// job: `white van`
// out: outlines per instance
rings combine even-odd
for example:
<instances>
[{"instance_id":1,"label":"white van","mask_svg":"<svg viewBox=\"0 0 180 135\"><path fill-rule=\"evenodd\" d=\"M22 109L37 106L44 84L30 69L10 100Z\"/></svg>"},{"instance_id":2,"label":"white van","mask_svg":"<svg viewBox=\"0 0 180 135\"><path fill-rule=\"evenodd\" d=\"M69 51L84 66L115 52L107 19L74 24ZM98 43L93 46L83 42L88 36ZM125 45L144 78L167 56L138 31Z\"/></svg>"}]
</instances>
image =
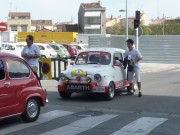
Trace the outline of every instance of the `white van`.
<instances>
[{"instance_id":1,"label":"white van","mask_svg":"<svg viewBox=\"0 0 180 135\"><path fill-rule=\"evenodd\" d=\"M46 58L56 58L57 57L57 53L50 45L42 43L33 43L39 46L41 57Z\"/></svg>"},{"instance_id":2,"label":"white van","mask_svg":"<svg viewBox=\"0 0 180 135\"><path fill-rule=\"evenodd\" d=\"M16 43L2 43L1 52L5 52L17 55L21 57L21 51L23 50L24 46L22 45L20 45Z\"/></svg>"}]
</instances>

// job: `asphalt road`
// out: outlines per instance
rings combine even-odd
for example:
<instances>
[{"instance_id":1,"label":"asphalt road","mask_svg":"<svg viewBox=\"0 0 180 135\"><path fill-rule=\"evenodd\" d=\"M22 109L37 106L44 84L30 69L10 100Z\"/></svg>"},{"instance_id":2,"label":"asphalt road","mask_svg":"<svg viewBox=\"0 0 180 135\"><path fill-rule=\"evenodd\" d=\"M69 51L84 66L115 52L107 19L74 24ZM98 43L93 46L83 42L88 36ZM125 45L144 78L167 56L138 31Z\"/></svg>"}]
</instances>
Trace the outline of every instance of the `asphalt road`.
<instances>
[{"instance_id":1,"label":"asphalt road","mask_svg":"<svg viewBox=\"0 0 180 135\"><path fill-rule=\"evenodd\" d=\"M57 81L42 81L43 86L47 88L48 92L48 96L49 102L46 107L42 108L40 118L36 122L28 124L23 123L19 117L16 117L0 121L0 135L6 134L11 135L39 135L37 134L46 135L76 135L74 134L83 135L111 135L109 134L118 135L180 135L180 106L179 108L180 100L180 69L177 69L151 73L142 73L142 91L143 95L140 99L137 95L137 91L133 96L116 95L114 99L110 101L104 101L102 97L96 96L80 94L73 94L69 100L65 100L60 97L57 91Z\"/></svg>"}]
</instances>

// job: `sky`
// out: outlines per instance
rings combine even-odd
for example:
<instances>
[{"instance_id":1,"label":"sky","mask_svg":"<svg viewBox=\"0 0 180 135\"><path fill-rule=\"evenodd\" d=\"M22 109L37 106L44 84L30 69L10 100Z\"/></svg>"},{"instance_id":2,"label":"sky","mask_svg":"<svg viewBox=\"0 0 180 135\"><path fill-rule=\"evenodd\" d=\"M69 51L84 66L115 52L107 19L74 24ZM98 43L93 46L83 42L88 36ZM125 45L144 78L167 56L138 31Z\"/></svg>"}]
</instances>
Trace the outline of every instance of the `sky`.
<instances>
[{"instance_id":1,"label":"sky","mask_svg":"<svg viewBox=\"0 0 180 135\"><path fill-rule=\"evenodd\" d=\"M9 11L14 12L31 12L31 19L36 20L42 19L43 20L51 20L54 22L52 23L71 21L72 18L75 23L77 23L78 17L78 12L80 4L81 3L85 3L98 2L98 0L0 0L0 21L7 21L7 18ZM179 6L180 4L180 0L127 0L127 10L128 16L135 16L135 11L140 10L138 11L144 12L147 16L149 20L154 19L158 17L162 18L163 16L168 17L175 18L179 16L180 18L180 10ZM103 8L104 7L106 7L106 16L108 19L112 15L114 16L112 17L117 17L122 16L120 17L125 18L126 13L124 12L119 12L119 10L124 9L126 9L126 0L101 0Z\"/></svg>"}]
</instances>

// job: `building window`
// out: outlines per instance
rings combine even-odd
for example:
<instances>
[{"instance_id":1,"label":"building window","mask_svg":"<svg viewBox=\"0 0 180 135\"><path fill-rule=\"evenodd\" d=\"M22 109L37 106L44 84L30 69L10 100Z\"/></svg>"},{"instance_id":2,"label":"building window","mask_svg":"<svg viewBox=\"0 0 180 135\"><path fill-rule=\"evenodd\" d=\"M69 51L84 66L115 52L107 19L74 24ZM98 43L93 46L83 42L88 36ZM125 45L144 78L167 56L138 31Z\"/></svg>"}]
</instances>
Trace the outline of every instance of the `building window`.
<instances>
[{"instance_id":1,"label":"building window","mask_svg":"<svg viewBox=\"0 0 180 135\"><path fill-rule=\"evenodd\" d=\"M21 25L21 31L23 32L27 32L27 25Z\"/></svg>"},{"instance_id":2,"label":"building window","mask_svg":"<svg viewBox=\"0 0 180 135\"><path fill-rule=\"evenodd\" d=\"M11 31L17 31L17 25L12 25L11 27Z\"/></svg>"}]
</instances>

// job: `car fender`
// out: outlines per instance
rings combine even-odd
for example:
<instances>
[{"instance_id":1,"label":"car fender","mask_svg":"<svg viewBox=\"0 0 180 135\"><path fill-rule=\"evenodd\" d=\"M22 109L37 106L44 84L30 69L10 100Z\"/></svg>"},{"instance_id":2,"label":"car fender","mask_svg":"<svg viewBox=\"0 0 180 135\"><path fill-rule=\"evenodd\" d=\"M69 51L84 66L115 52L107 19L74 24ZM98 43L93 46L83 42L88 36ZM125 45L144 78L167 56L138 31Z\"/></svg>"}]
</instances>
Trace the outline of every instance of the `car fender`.
<instances>
[{"instance_id":1,"label":"car fender","mask_svg":"<svg viewBox=\"0 0 180 135\"><path fill-rule=\"evenodd\" d=\"M44 88L38 87L28 87L24 89L23 89L21 93L20 94L20 101L19 101L21 105L20 104L22 112L26 111L25 110L27 101L32 98L36 98L40 101L40 105L43 106L45 105L46 98L46 94L44 90L42 89Z\"/></svg>"}]
</instances>

